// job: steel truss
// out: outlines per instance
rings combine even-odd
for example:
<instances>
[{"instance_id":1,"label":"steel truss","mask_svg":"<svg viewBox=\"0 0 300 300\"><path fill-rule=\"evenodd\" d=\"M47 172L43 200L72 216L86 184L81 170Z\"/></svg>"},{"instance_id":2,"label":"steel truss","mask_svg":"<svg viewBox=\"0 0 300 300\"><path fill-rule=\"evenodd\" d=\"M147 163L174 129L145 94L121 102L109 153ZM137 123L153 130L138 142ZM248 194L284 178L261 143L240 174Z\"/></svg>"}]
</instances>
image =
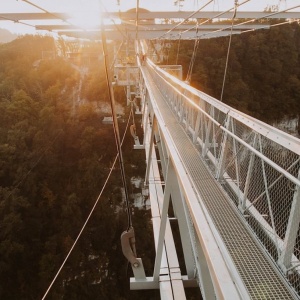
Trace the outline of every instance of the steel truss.
<instances>
[{"instance_id":1,"label":"steel truss","mask_svg":"<svg viewBox=\"0 0 300 300\"><path fill-rule=\"evenodd\" d=\"M251 286L241 273L237 261L247 259L243 253L233 256L230 244L217 226L228 226L222 220L219 225L205 201L205 194L199 193L195 183L174 140L172 129L176 124L181 124L186 136L191 142L209 171L230 204L237 212L238 218L246 229L242 236L249 234L273 268L265 270L265 277L283 283L277 299L297 299L297 294L281 278L284 273L287 279L291 273L297 278L299 262L297 251L300 215L299 210L299 198L300 141L266 124L237 111L211 97L192 88L156 66L148 59L146 66L140 65L142 77L140 89L143 107L144 146L146 151L147 161L146 181L149 185L156 252L156 257L153 277L142 280L131 279L132 289L161 288L161 299L183 299L183 286L198 284L204 299L249 299L261 293L267 293L264 287ZM179 226L187 274L182 274L176 256L168 212L170 200ZM168 123L160 107L161 98L166 102L176 121ZM279 205L285 203L287 213L282 216L274 205ZM283 157L276 156L275 151L283 152ZM294 289L298 289L299 282L294 280ZM203 190L209 189L208 180ZM287 184L293 188L288 192ZM189 147L183 150L190 153ZM252 261L253 268L257 262Z\"/></svg>"}]
</instances>

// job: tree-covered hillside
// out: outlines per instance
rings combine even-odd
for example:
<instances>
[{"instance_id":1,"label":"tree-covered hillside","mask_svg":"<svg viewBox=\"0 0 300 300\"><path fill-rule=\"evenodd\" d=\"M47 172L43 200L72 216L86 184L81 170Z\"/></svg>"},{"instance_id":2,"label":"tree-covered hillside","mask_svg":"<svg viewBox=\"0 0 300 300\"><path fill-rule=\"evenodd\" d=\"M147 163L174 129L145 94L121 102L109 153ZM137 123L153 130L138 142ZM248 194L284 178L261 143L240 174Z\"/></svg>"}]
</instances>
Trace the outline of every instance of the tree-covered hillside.
<instances>
[{"instance_id":1,"label":"tree-covered hillside","mask_svg":"<svg viewBox=\"0 0 300 300\"><path fill-rule=\"evenodd\" d=\"M273 27L269 30L261 30L238 35L233 35L230 52L227 76L225 86L223 101L228 104L259 119L269 122L281 120L284 116L291 117L300 116L300 26L296 23L288 25ZM193 69L191 85L220 100L224 73L229 37L206 39L200 40L195 63ZM187 72L194 46L194 41L180 41L178 64L183 64L184 74ZM175 41L170 52L169 63L175 63L179 41Z\"/></svg>"},{"instance_id":2,"label":"tree-covered hillside","mask_svg":"<svg viewBox=\"0 0 300 300\"><path fill-rule=\"evenodd\" d=\"M43 59L43 53L55 52L56 44L51 37L25 36L0 46L0 248L0 299L10 300L21 299L40 299L46 290L67 254L97 198L116 155L116 149L112 125L102 125L101 104L109 105L102 60L93 61L91 65L83 66L62 58L53 56ZM233 36L223 101L240 110L265 121L272 122L287 117L300 116L300 27L296 23L245 34ZM88 225L48 296L47 299L134 299L158 299L158 291L128 292L127 263L121 252L120 235L127 227L127 219L120 188L122 184L117 166ZM200 41L191 81L192 85L219 99L221 92L229 37ZM134 220L138 253L143 259L143 263L149 276L153 266L153 237L147 211L134 209ZM132 176L144 175L144 153L132 150L133 142L129 133L123 146L127 180ZM194 46L193 41L180 41L179 61L186 75ZM171 49L168 64L176 63L178 40ZM115 89L116 100L125 105L124 88ZM122 136L127 123L120 123L120 130ZM129 115L129 108L125 108L125 117Z\"/></svg>"},{"instance_id":3,"label":"tree-covered hillside","mask_svg":"<svg viewBox=\"0 0 300 300\"><path fill-rule=\"evenodd\" d=\"M26 36L0 46L0 245L0 299L12 300L21 299L40 299L52 280L71 247L99 194L116 154L112 125L102 125L102 115L96 110L93 101L107 101L105 90L102 61L95 63L92 70L85 69L85 78L80 71L81 65L76 67L62 58L42 59L42 51L53 51L55 45L52 37ZM121 181L117 167L88 225L48 296L47 299L142 299L139 294L128 295L128 280L126 276L127 263L121 252L119 239L122 231L126 229L126 216L120 191ZM132 149L132 138L125 140L124 149L125 164L129 175L139 175L144 174L143 162ZM144 245L143 249L151 249L152 238L149 232L149 241L141 238L136 242ZM135 220L143 219L146 211L135 211ZM122 135L126 124L121 124ZM149 230L148 226L144 224L144 230ZM80 84L84 84L84 88L79 89Z\"/></svg>"}]
</instances>

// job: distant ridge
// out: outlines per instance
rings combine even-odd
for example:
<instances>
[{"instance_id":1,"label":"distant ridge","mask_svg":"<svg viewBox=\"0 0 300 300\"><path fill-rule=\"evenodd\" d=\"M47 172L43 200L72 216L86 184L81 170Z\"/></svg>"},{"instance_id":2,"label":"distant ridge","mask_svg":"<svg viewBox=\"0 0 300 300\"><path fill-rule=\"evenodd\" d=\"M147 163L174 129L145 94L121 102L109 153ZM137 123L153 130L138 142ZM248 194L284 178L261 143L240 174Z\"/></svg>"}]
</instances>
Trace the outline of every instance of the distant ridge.
<instances>
[{"instance_id":1,"label":"distant ridge","mask_svg":"<svg viewBox=\"0 0 300 300\"><path fill-rule=\"evenodd\" d=\"M18 35L16 34L11 33L10 31L6 29L0 28L0 43L6 43L10 42L18 37Z\"/></svg>"}]
</instances>

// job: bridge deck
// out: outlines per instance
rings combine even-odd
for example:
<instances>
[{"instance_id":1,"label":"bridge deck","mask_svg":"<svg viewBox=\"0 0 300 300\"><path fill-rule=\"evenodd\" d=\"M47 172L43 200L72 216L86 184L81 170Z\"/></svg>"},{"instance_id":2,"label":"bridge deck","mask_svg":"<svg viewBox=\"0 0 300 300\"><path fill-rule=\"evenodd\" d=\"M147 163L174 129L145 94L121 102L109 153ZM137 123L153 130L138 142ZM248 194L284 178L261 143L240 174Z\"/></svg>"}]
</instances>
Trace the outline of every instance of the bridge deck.
<instances>
[{"instance_id":1,"label":"bridge deck","mask_svg":"<svg viewBox=\"0 0 300 300\"><path fill-rule=\"evenodd\" d=\"M153 81L149 72L143 67L146 76L158 107L166 125L173 139L175 145L188 173L192 179L197 190L229 252L236 267L252 299L294 299L278 274L271 265L238 216L236 211L227 198L218 183L213 177L206 167L194 145L180 124L178 123L160 91Z\"/></svg>"}]
</instances>

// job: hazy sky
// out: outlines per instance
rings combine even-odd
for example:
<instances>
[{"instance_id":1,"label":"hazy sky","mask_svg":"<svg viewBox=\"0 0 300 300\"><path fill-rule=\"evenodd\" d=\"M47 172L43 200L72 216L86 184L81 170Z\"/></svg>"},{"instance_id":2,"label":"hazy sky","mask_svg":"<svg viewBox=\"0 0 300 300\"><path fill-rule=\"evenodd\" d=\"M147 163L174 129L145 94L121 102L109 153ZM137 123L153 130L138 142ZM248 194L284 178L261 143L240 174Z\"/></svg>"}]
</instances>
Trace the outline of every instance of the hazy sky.
<instances>
[{"instance_id":1,"label":"hazy sky","mask_svg":"<svg viewBox=\"0 0 300 300\"><path fill-rule=\"evenodd\" d=\"M101 10L100 0L31 0L29 1L51 12L65 12L71 14L74 18L75 22L82 26L87 25L93 25L98 17ZM280 8L283 9L300 5L300 0L250 0L249 2L239 7L239 10L256 11L262 11L269 5L278 5L280 2ZM42 12L42 11L21 0L0 0L0 13L17 12ZM140 0L139 2L141 7L154 11L163 11L178 10L178 7L174 5L174 0ZM136 6L136 0L119 0L120 6L117 5L118 0L102 0L103 5L107 11L125 11ZM0 21L0 27L8 29L13 32L18 33L32 33L36 32L33 28L7 21ZM215 0L203 10L224 11L234 6L234 0ZM208 2L208 0L185 0L181 9L185 11L194 11L198 9ZM33 21L25 21L26 23L35 24ZM241 3L245 0L240 0L237 2ZM42 24L42 22L37 23Z\"/></svg>"}]
</instances>

